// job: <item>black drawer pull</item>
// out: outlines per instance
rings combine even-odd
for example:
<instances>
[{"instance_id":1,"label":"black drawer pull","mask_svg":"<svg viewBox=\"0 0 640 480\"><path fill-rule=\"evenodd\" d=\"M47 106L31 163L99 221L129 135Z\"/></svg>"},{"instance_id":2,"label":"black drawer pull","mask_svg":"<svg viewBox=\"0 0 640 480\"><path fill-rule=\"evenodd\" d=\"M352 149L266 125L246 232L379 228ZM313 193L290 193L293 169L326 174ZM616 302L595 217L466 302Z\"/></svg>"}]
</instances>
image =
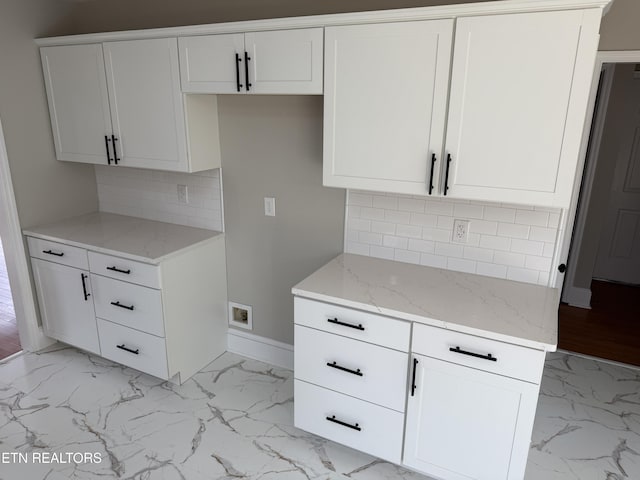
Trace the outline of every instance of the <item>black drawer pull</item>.
<instances>
[{"instance_id":1,"label":"black drawer pull","mask_svg":"<svg viewBox=\"0 0 640 480\"><path fill-rule=\"evenodd\" d=\"M90 293L88 293L85 281L85 279L89 277L83 273L81 273L81 278L83 290L84 300L87 301L88 301L88 297L90 296Z\"/></svg>"},{"instance_id":2,"label":"black drawer pull","mask_svg":"<svg viewBox=\"0 0 640 480\"><path fill-rule=\"evenodd\" d=\"M496 362L497 361L497 357L492 356L492 354L483 355L481 354L470 352L463 350L459 349L461 348L457 346L454 348L452 347L448 350L455 353L457 353L487 360Z\"/></svg>"},{"instance_id":3,"label":"black drawer pull","mask_svg":"<svg viewBox=\"0 0 640 480\"><path fill-rule=\"evenodd\" d=\"M240 82L240 76L239 63L242 61L238 53L235 54L236 60L236 65L235 63L236 69L236 84L237 92L241 92L241 90L243 86Z\"/></svg>"},{"instance_id":4,"label":"black drawer pull","mask_svg":"<svg viewBox=\"0 0 640 480\"><path fill-rule=\"evenodd\" d=\"M111 302L110 301L111 305L126 309L132 311L134 310L134 305L128 306L122 304L118 301L115 302Z\"/></svg>"},{"instance_id":5,"label":"black drawer pull","mask_svg":"<svg viewBox=\"0 0 640 480\"><path fill-rule=\"evenodd\" d=\"M53 251L49 249L50 250L43 250L43 253L60 257L64 256L64 252L59 253L53 252Z\"/></svg>"},{"instance_id":6,"label":"black drawer pull","mask_svg":"<svg viewBox=\"0 0 640 480\"><path fill-rule=\"evenodd\" d=\"M363 373L359 370L361 369L354 370L338 365L335 361L331 363L329 362L328 361L326 365L332 368L333 368L353 374L359 376L363 377Z\"/></svg>"},{"instance_id":7,"label":"black drawer pull","mask_svg":"<svg viewBox=\"0 0 640 480\"><path fill-rule=\"evenodd\" d=\"M116 166L121 159L117 157L116 141L118 141L118 137L117 139L114 135L111 136L112 140L112 144L114 157L114 163Z\"/></svg>"},{"instance_id":8,"label":"black drawer pull","mask_svg":"<svg viewBox=\"0 0 640 480\"><path fill-rule=\"evenodd\" d=\"M429 195L432 195L433 187L434 189L433 183L434 169L436 161L436 156L434 152L432 155L431 162L431 166L429 179L428 192Z\"/></svg>"},{"instance_id":9,"label":"black drawer pull","mask_svg":"<svg viewBox=\"0 0 640 480\"><path fill-rule=\"evenodd\" d=\"M359 431L363 430L362 429L357 422L355 425L354 425L344 422L335 418L335 415L329 417L327 415L326 420L349 428Z\"/></svg>"},{"instance_id":10,"label":"black drawer pull","mask_svg":"<svg viewBox=\"0 0 640 480\"><path fill-rule=\"evenodd\" d=\"M121 344L123 345L116 345L117 348L128 352L134 354L138 355L139 353L139 349L133 350L126 347L125 344Z\"/></svg>"},{"instance_id":11,"label":"black drawer pull","mask_svg":"<svg viewBox=\"0 0 640 480\"><path fill-rule=\"evenodd\" d=\"M117 267L113 266L111 267L106 267L106 269L112 271L125 274L130 274L131 272L131 270L130 269L126 270L118 269Z\"/></svg>"},{"instance_id":12,"label":"black drawer pull","mask_svg":"<svg viewBox=\"0 0 640 480\"><path fill-rule=\"evenodd\" d=\"M447 162L445 176L445 181L443 193L446 196L449 189L450 188L448 184L449 178L449 174L450 164L452 160L450 154L447 154Z\"/></svg>"},{"instance_id":13,"label":"black drawer pull","mask_svg":"<svg viewBox=\"0 0 640 480\"><path fill-rule=\"evenodd\" d=\"M413 366L412 381L411 392L411 396L415 396L416 383L415 385L416 375L417 365L419 362L416 357L413 360Z\"/></svg>"},{"instance_id":14,"label":"black drawer pull","mask_svg":"<svg viewBox=\"0 0 640 480\"><path fill-rule=\"evenodd\" d=\"M366 329L360 324L356 325L339 321L336 317L332 319L327 319L328 322L331 323L352 328L363 331Z\"/></svg>"}]
</instances>

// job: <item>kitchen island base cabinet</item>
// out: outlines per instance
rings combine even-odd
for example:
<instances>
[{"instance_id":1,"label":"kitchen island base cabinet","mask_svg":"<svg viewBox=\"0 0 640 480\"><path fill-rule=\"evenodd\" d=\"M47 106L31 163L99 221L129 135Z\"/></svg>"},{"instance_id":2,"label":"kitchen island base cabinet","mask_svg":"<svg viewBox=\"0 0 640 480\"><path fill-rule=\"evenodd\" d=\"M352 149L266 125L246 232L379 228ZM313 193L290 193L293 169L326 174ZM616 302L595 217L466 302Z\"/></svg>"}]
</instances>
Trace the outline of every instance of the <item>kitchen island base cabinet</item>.
<instances>
[{"instance_id":1,"label":"kitchen island base cabinet","mask_svg":"<svg viewBox=\"0 0 640 480\"><path fill-rule=\"evenodd\" d=\"M415 393L408 398L403 464L409 467L437 478L451 480L522 480L524 474L539 391L538 385L415 354Z\"/></svg>"}]
</instances>

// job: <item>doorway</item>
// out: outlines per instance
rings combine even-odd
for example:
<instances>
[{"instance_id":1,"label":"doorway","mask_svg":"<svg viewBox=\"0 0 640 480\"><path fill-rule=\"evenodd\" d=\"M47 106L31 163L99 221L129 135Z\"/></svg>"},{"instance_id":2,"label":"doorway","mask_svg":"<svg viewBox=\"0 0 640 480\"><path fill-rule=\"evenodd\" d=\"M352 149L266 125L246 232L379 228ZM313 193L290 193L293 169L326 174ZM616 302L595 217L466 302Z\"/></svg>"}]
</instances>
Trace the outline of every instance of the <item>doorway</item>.
<instances>
[{"instance_id":1,"label":"doorway","mask_svg":"<svg viewBox=\"0 0 640 480\"><path fill-rule=\"evenodd\" d=\"M0 238L0 360L1 360L22 350L20 343L11 289L9 282L3 246Z\"/></svg>"},{"instance_id":2,"label":"doorway","mask_svg":"<svg viewBox=\"0 0 640 480\"><path fill-rule=\"evenodd\" d=\"M638 313L640 309L640 52L599 52L597 65L601 68L596 99L586 155L585 166L573 236L571 242L568 267L559 314L559 348L640 366L640 323Z\"/></svg>"}]
</instances>

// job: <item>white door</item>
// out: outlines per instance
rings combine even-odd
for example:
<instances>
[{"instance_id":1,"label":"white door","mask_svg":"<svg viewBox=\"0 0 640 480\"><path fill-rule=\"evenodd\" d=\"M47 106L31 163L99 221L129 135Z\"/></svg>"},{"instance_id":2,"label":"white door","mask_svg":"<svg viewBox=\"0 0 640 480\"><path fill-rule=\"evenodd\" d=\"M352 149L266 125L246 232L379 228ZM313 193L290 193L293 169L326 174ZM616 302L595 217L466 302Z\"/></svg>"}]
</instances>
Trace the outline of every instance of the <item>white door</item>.
<instances>
[{"instance_id":1,"label":"white door","mask_svg":"<svg viewBox=\"0 0 640 480\"><path fill-rule=\"evenodd\" d=\"M100 164L107 164L107 148L112 148L106 144L112 133L111 121L102 48L101 44L47 47L41 48L41 56L57 159L61 160Z\"/></svg>"},{"instance_id":2,"label":"white door","mask_svg":"<svg viewBox=\"0 0 640 480\"><path fill-rule=\"evenodd\" d=\"M631 79L625 95L626 111L626 121L618 123L618 137L619 141L617 158L605 158L601 160L616 162L605 222L602 229L593 277L633 284L640 284L640 79ZM628 75L633 73L629 68Z\"/></svg>"},{"instance_id":3,"label":"white door","mask_svg":"<svg viewBox=\"0 0 640 480\"><path fill-rule=\"evenodd\" d=\"M323 28L318 28L308 29L255 32L245 34L245 48L247 53L248 79L244 78L249 86L248 91L259 94L322 94L323 50Z\"/></svg>"},{"instance_id":4,"label":"white door","mask_svg":"<svg viewBox=\"0 0 640 480\"><path fill-rule=\"evenodd\" d=\"M577 159L578 137L567 131L569 107L580 112L578 129L581 133L598 35L582 28L583 11L560 11L555 12L510 14L457 19L446 142L446 153L451 155L447 194L464 198L547 205L569 201ZM581 70L585 61L590 61L586 75L576 74L577 58ZM593 43L592 52L579 51L582 42ZM583 105L582 111L569 102Z\"/></svg>"},{"instance_id":5,"label":"white door","mask_svg":"<svg viewBox=\"0 0 640 480\"><path fill-rule=\"evenodd\" d=\"M179 37L180 69L181 73L182 91L186 93L211 93L220 94L241 93L245 92L244 77L245 73L244 64L244 33L187 37Z\"/></svg>"},{"instance_id":6,"label":"white door","mask_svg":"<svg viewBox=\"0 0 640 480\"><path fill-rule=\"evenodd\" d=\"M443 142L453 25L453 20L442 20L334 27L325 28L324 143L324 185L412 194L430 194L429 183L434 185L431 193L437 193Z\"/></svg>"},{"instance_id":7,"label":"white door","mask_svg":"<svg viewBox=\"0 0 640 480\"><path fill-rule=\"evenodd\" d=\"M159 39L110 42L104 44L104 50L113 126L119 165L164 170L188 171L185 120L179 73L177 43L176 37Z\"/></svg>"},{"instance_id":8,"label":"white door","mask_svg":"<svg viewBox=\"0 0 640 480\"><path fill-rule=\"evenodd\" d=\"M417 360L414 395L410 389L408 399L403 464L434 477L455 480L523 480L539 389L537 385L418 355L413 356Z\"/></svg>"},{"instance_id":9,"label":"white door","mask_svg":"<svg viewBox=\"0 0 640 480\"><path fill-rule=\"evenodd\" d=\"M100 354L100 350L89 275L87 271L82 270L34 258L31 259L39 304L45 332L48 336L90 352Z\"/></svg>"}]
</instances>

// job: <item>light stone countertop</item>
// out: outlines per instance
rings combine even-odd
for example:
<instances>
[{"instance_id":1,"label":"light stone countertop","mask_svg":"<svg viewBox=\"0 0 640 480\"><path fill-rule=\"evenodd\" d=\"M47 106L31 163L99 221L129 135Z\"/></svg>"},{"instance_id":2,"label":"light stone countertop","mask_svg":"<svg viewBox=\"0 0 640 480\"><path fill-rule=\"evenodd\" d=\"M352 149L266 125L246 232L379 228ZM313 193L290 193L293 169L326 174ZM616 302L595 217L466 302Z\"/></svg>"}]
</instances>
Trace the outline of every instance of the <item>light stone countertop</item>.
<instances>
[{"instance_id":1,"label":"light stone countertop","mask_svg":"<svg viewBox=\"0 0 640 480\"><path fill-rule=\"evenodd\" d=\"M557 316L560 292L556 289L524 283L350 254L342 254L293 287L292 293L299 296L438 327L546 351L555 351L557 346Z\"/></svg>"},{"instance_id":2,"label":"light stone countertop","mask_svg":"<svg viewBox=\"0 0 640 480\"><path fill-rule=\"evenodd\" d=\"M158 264L173 255L224 234L216 231L185 226L102 212L95 212L45 225L29 228L22 231L25 235L47 240L60 242L94 251L152 264Z\"/></svg>"}]
</instances>

